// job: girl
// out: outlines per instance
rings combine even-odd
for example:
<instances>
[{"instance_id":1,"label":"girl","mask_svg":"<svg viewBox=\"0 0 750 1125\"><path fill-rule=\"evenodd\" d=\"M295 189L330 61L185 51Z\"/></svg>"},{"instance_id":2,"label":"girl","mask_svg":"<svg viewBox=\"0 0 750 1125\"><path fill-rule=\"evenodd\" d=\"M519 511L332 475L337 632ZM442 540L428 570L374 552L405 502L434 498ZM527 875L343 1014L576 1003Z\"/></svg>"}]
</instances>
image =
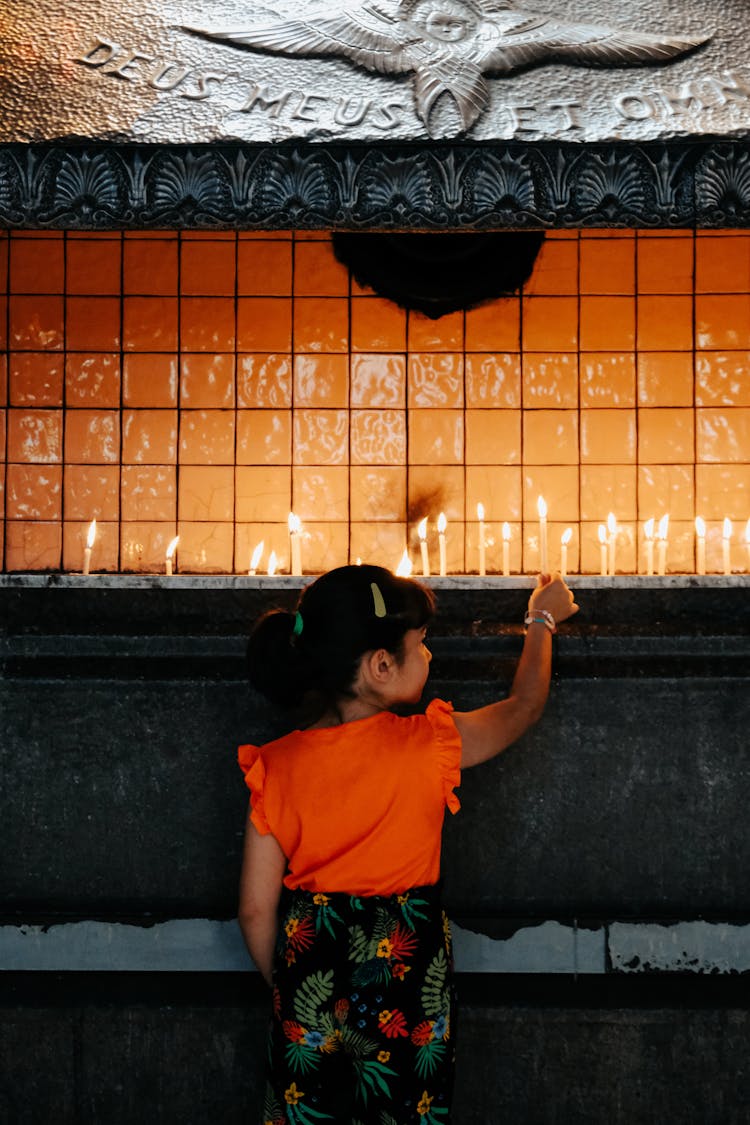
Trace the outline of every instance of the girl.
<instances>
[{"instance_id":1,"label":"girl","mask_svg":"<svg viewBox=\"0 0 750 1125\"><path fill-rule=\"evenodd\" d=\"M554 625L578 611L571 592L559 576L542 576L529 601L526 638L509 697L470 712L453 712L451 704L435 699L423 715L399 717L395 709L420 701L432 657L424 642L435 601L429 588L376 566L344 566L323 575L302 592L296 613L274 610L261 617L251 635L248 648L251 683L272 701L306 711L308 725L262 747L242 746L238 756L252 795L240 887L239 921L252 959L273 991L269 1082L262 1120L270 1125L370 1125L448 1125L455 1049L449 926L439 896L440 840L445 807L455 814L460 771L487 760L512 743L540 717L548 693Z\"/></svg>"}]
</instances>

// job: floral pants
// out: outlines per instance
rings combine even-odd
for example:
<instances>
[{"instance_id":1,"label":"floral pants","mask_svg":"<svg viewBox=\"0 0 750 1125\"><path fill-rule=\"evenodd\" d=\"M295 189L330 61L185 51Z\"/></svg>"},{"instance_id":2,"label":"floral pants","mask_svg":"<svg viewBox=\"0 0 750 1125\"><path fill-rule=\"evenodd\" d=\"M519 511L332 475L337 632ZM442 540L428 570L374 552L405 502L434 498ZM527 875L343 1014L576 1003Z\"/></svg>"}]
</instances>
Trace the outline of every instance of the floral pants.
<instances>
[{"instance_id":1,"label":"floral pants","mask_svg":"<svg viewBox=\"0 0 750 1125\"><path fill-rule=\"evenodd\" d=\"M392 896L354 897L342 894L314 894L304 891L284 892L274 969L273 1012L269 1041L270 1075L262 1119L265 1125L427 1125L449 1125L454 1061L454 1009L450 928L435 885Z\"/></svg>"}]
</instances>

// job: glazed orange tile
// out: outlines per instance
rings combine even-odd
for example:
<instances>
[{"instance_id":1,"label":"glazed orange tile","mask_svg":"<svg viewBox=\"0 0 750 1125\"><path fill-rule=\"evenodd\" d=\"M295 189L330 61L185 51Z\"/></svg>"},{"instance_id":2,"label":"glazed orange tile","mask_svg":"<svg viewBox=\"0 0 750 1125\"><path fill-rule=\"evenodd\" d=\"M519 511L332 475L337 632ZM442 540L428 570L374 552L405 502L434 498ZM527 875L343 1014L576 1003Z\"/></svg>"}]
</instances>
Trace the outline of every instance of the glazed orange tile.
<instances>
[{"instance_id":1,"label":"glazed orange tile","mask_svg":"<svg viewBox=\"0 0 750 1125\"><path fill-rule=\"evenodd\" d=\"M305 525L326 520L347 521L349 506L349 484L348 467L294 468L292 476L292 490L294 511L301 519Z\"/></svg>"},{"instance_id":2,"label":"glazed orange tile","mask_svg":"<svg viewBox=\"0 0 750 1125\"><path fill-rule=\"evenodd\" d=\"M90 563L90 570L92 574L104 572L115 572L119 570L119 524L115 522L97 522L97 532ZM63 525L63 555L62 562L63 570L69 572L81 571L83 567L84 554L89 523L85 522L71 521L66 520Z\"/></svg>"},{"instance_id":3,"label":"glazed orange tile","mask_svg":"<svg viewBox=\"0 0 750 1125\"><path fill-rule=\"evenodd\" d=\"M87 353L67 353L65 360L65 400L67 406L120 407L120 358L119 353L112 354L100 352L95 354Z\"/></svg>"},{"instance_id":4,"label":"glazed orange tile","mask_svg":"<svg viewBox=\"0 0 750 1125\"><path fill-rule=\"evenodd\" d=\"M462 350L464 342L464 314L461 310L445 315L436 320L416 311L412 310L408 314L408 349L412 352L453 352Z\"/></svg>"},{"instance_id":5,"label":"glazed orange tile","mask_svg":"<svg viewBox=\"0 0 750 1125\"><path fill-rule=\"evenodd\" d=\"M174 521L176 517L176 468L172 465L123 465L121 481L121 513L123 521L153 521L157 522Z\"/></svg>"},{"instance_id":6,"label":"glazed orange tile","mask_svg":"<svg viewBox=\"0 0 750 1125\"><path fill-rule=\"evenodd\" d=\"M178 303L176 298L162 297L125 297L123 301L123 346L126 351L167 352L177 352Z\"/></svg>"},{"instance_id":7,"label":"glazed orange tile","mask_svg":"<svg viewBox=\"0 0 750 1125\"><path fill-rule=\"evenodd\" d=\"M521 309L519 297L508 297L499 299L473 309L467 310L465 317L465 351L490 353L501 352L518 352L520 348L520 323Z\"/></svg>"},{"instance_id":8,"label":"glazed orange tile","mask_svg":"<svg viewBox=\"0 0 750 1125\"><path fill-rule=\"evenodd\" d=\"M692 463L694 459L694 413L691 409L668 408L643 408L638 411L638 459L640 463L661 464L673 464Z\"/></svg>"},{"instance_id":9,"label":"glazed orange tile","mask_svg":"<svg viewBox=\"0 0 750 1125\"><path fill-rule=\"evenodd\" d=\"M348 529L346 524L327 522L318 524L310 523L305 526L305 542L302 557L303 574L320 574L330 568L347 562L349 555Z\"/></svg>"},{"instance_id":10,"label":"glazed orange tile","mask_svg":"<svg viewBox=\"0 0 750 1125\"><path fill-rule=\"evenodd\" d=\"M350 489L351 517L352 521L378 521L382 520L403 521L406 517L406 490L407 472L404 467L382 466L352 466L350 470Z\"/></svg>"},{"instance_id":11,"label":"glazed orange tile","mask_svg":"<svg viewBox=\"0 0 750 1125\"><path fill-rule=\"evenodd\" d=\"M585 294L632 294L635 290L635 242L631 240L587 240L580 242L580 293Z\"/></svg>"},{"instance_id":12,"label":"glazed orange tile","mask_svg":"<svg viewBox=\"0 0 750 1125\"><path fill-rule=\"evenodd\" d=\"M521 412L516 410L470 409L465 412L466 422L466 465L507 465L521 462Z\"/></svg>"},{"instance_id":13,"label":"glazed orange tile","mask_svg":"<svg viewBox=\"0 0 750 1125\"><path fill-rule=\"evenodd\" d=\"M127 354L123 358L122 388L124 405L132 407L172 407L177 405L178 383L178 367L177 356L164 353L140 353Z\"/></svg>"},{"instance_id":14,"label":"glazed orange tile","mask_svg":"<svg viewBox=\"0 0 750 1125\"><path fill-rule=\"evenodd\" d=\"M8 354L4 353L0 355L0 406L6 406L8 403L9 388L8 365Z\"/></svg>"},{"instance_id":15,"label":"glazed orange tile","mask_svg":"<svg viewBox=\"0 0 750 1125\"><path fill-rule=\"evenodd\" d=\"M85 465L67 464L64 470L64 511L66 520L101 520L116 521L119 517L119 487L120 467L111 465Z\"/></svg>"},{"instance_id":16,"label":"glazed orange tile","mask_svg":"<svg viewBox=\"0 0 750 1125\"><path fill-rule=\"evenodd\" d=\"M638 291L642 294L689 294L693 292L694 261L694 241L692 235L684 237L643 239L639 238L637 254Z\"/></svg>"},{"instance_id":17,"label":"glazed orange tile","mask_svg":"<svg viewBox=\"0 0 750 1125\"><path fill-rule=\"evenodd\" d=\"M235 484L236 500L235 517L237 521L243 522L254 521L260 523L283 522L285 535L285 550L288 554L288 536L287 519L292 506L290 469L273 466L253 467L238 466L235 471Z\"/></svg>"},{"instance_id":18,"label":"glazed orange tile","mask_svg":"<svg viewBox=\"0 0 750 1125\"><path fill-rule=\"evenodd\" d=\"M6 516L8 520L60 520L62 511L62 476L63 470L61 465L32 465L8 464L6 480Z\"/></svg>"},{"instance_id":19,"label":"glazed orange tile","mask_svg":"<svg viewBox=\"0 0 750 1125\"><path fill-rule=\"evenodd\" d=\"M639 349L671 351L693 350L693 302L691 296L638 296L638 317L637 340Z\"/></svg>"},{"instance_id":20,"label":"glazed orange tile","mask_svg":"<svg viewBox=\"0 0 750 1125\"><path fill-rule=\"evenodd\" d=\"M724 410L706 409L696 409L696 441L697 461L730 463L747 462L750 448L750 409L738 407Z\"/></svg>"},{"instance_id":21,"label":"glazed orange tile","mask_svg":"<svg viewBox=\"0 0 750 1125\"><path fill-rule=\"evenodd\" d=\"M86 240L69 240L67 244L66 257L66 292L70 295L119 295L121 291L121 263L122 249L120 241Z\"/></svg>"},{"instance_id":22,"label":"glazed orange tile","mask_svg":"<svg viewBox=\"0 0 750 1125\"><path fill-rule=\"evenodd\" d=\"M111 351L120 347L120 318L121 310L119 298L107 297L67 297L66 302L66 317L65 336L67 349L86 351Z\"/></svg>"},{"instance_id":23,"label":"glazed orange tile","mask_svg":"<svg viewBox=\"0 0 750 1125\"><path fill-rule=\"evenodd\" d=\"M63 356L57 353L10 352L9 389L9 401L12 406L63 406Z\"/></svg>"},{"instance_id":24,"label":"glazed orange tile","mask_svg":"<svg viewBox=\"0 0 750 1125\"><path fill-rule=\"evenodd\" d=\"M164 573L166 552L169 543L176 534L176 524L173 520L165 522L135 521L123 521L120 526L120 569L124 572L130 571ZM173 563L179 574L179 543Z\"/></svg>"},{"instance_id":25,"label":"glazed orange tile","mask_svg":"<svg viewBox=\"0 0 750 1125\"><path fill-rule=\"evenodd\" d=\"M238 247L237 290L240 296L290 296L292 288L292 244L288 241L268 241L255 240L247 242L240 241Z\"/></svg>"},{"instance_id":26,"label":"glazed orange tile","mask_svg":"<svg viewBox=\"0 0 750 1125\"><path fill-rule=\"evenodd\" d=\"M62 524L26 521L8 522L6 529L6 570L11 571L47 571L59 569L61 563L62 541Z\"/></svg>"},{"instance_id":27,"label":"glazed orange tile","mask_svg":"<svg viewBox=\"0 0 750 1125\"><path fill-rule=\"evenodd\" d=\"M176 296L178 283L178 242L174 240L128 240L127 235L123 248L123 292L128 295L153 296Z\"/></svg>"},{"instance_id":28,"label":"glazed orange tile","mask_svg":"<svg viewBox=\"0 0 750 1125\"><path fill-rule=\"evenodd\" d=\"M237 355L237 405L241 407L278 408L290 408L292 401L292 357L287 354L266 354Z\"/></svg>"},{"instance_id":29,"label":"glazed orange tile","mask_svg":"<svg viewBox=\"0 0 750 1125\"><path fill-rule=\"evenodd\" d=\"M351 356L351 405L361 407L404 407L406 399L406 364L404 355L390 355L383 353L370 355L366 354L356 354Z\"/></svg>"},{"instance_id":30,"label":"glazed orange tile","mask_svg":"<svg viewBox=\"0 0 750 1125\"><path fill-rule=\"evenodd\" d=\"M285 516L283 520L273 523L269 521L257 522L238 522L235 526L235 570L239 573L249 572L251 560L256 549L260 546L261 553L256 570L257 575L267 575L271 553L275 554L277 560L285 561L289 554L289 541L287 521Z\"/></svg>"},{"instance_id":31,"label":"glazed orange tile","mask_svg":"<svg viewBox=\"0 0 750 1125\"><path fill-rule=\"evenodd\" d=\"M244 231L242 230L236 233L240 242L247 241L251 242L259 240L264 241L278 241L291 243L295 236L300 237L300 233L289 230L250 230Z\"/></svg>"},{"instance_id":32,"label":"glazed orange tile","mask_svg":"<svg viewBox=\"0 0 750 1125\"><path fill-rule=\"evenodd\" d=\"M234 465L235 415L233 410L180 410L179 459L180 464L207 464Z\"/></svg>"},{"instance_id":33,"label":"glazed orange tile","mask_svg":"<svg viewBox=\"0 0 750 1125\"><path fill-rule=\"evenodd\" d=\"M180 345L182 350L190 352L229 352L235 350L235 304L233 298L193 297L183 297L180 306Z\"/></svg>"},{"instance_id":34,"label":"glazed orange tile","mask_svg":"<svg viewBox=\"0 0 750 1125\"><path fill-rule=\"evenodd\" d=\"M635 341L635 299L630 297L608 296L610 297L586 296L580 300L580 348L585 351L627 351L633 349Z\"/></svg>"},{"instance_id":35,"label":"glazed orange tile","mask_svg":"<svg viewBox=\"0 0 750 1125\"><path fill-rule=\"evenodd\" d=\"M582 242L591 239L605 239L609 240L618 239L634 239L635 233L632 229L610 228L603 228L586 228L580 230L579 235Z\"/></svg>"},{"instance_id":36,"label":"glazed orange tile","mask_svg":"<svg viewBox=\"0 0 750 1125\"><path fill-rule=\"evenodd\" d=\"M351 351L376 352L406 351L406 313L392 302L378 297L354 297L351 301Z\"/></svg>"},{"instance_id":37,"label":"glazed orange tile","mask_svg":"<svg viewBox=\"0 0 750 1125\"><path fill-rule=\"evenodd\" d=\"M269 464L291 464L291 411L277 411L265 410L241 410L237 412L236 463L260 465Z\"/></svg>"},{"instance_id":38,"label":"glazed orange tile","mask_svg":"<svg viewBox=\"0 0 750 1125\"><path fill-rule=\"evenodd\" d=\"M516 408L521 406L521 356L517 353L498 353L494 354L470 353L465 356L465 382L466 406L473 407Z\"/></svg>"},{"instance_id":39,"label":"glazed orange tile","mask_svg":"<svg viewBox=\"0 0 750 1125\"><path fill-rule=\"evenodd\" d=\"M527 353L523 357L523 408L575 408L578 404L578 355L562 353L549 354Z\"/></svg>"},{"instance_id":40,"label":"glazed orange tile","mask_svg":"<svg viewBox=\"0 0 750 1125\"><path fill-rule=\"evenodd\" d=\"M444 512L448 520L461 522L464 518L465 491L464 466L434 465L410 465L407 484L407 512L410 523L415 525L424 515L428 515L430 524L432 529L440 511Z\"/></svg>"},{"instance_id":41,"label":"glazed orange tile","mask_svg":"<svg viewBox=\"0 0 750 1125\"><path fill-rule=\"evenodd\" d=\"M6 456L7 438L7 410L3 407L0 411L0 469L4 474ZM0 507L2 504L2 499L4 483L4 476L0 473Z\"/></svg>"},{"instance_id":42,"label":"glazed orange tile","mask_svg":"<svg viewBox=\"0 0 750 1125\"><path fill-rule=\"evenodd\" d=\"M577 464L579 459L578 450L578 413L571 410L536 410L523 413L523 459L525 464L542 465L548 464L552 455L555 464Z\"/></svg>"},{"instance_id":43,"label":"glazed orange tile","mask_svg":"<svg viewBox=\"0 0 750 1125\"><path fill-rule=\"evenodd\" d=\"M526 523L538 525L538 499L541 495L547 504L549 520L570 522L579 519L579 466L558 465L554 466L545 465L535 466L524 464L522 476L522 492L523 518Z\"/></svg>"},{"instance_id":44,"label":"glazed orange tile","mask_svg":"<svg viewBox=\"0 0 750 1125\"><path fill-rule=\"evenodd\" d=\"M409 439L409 457L410 463L425 465L446 465L463 463L464 457L464 416L462 411L454 410L409 410L408 415Z\"/></svg>"},{"instance_id":45,"label":"glazed orange tile","mask_svg":"<svg viewBox=\"0 0 750 1125\"><path fill-rule=\"evenodd\" d=\"M537 257L533 272L524 287L524 294L528 296L557 295L571 295L578 293L578 259L579 247L577 239L564 241L551 241L547 233L544 242Z\"/></svg>"},{"instance_id":46,"label":"glazed orange tile","mask_svg":"<svg viewBox=\"0 0 750 1125\"><path fill-rule=\"evenodd\" d=\"M10 244L10 292L17 294L58 294L64 292L64 247L62 242L45 239L36 241L20 240L13 238Z\"/></svg>"},{"instance_id":47,"label":"glazed orange tile","mask_svg":"<svg viewBox=\"0 0 750 1125\"><path fill-rule=\"evenodd\" d=\"M299 407L346 407L348 403L348 375L349 359L347 355L329 354L301 354L294 357L294 404Z\"/></svg>"},{"instance_id":48,"label":"glazed orange tile","mask_svg":"<svg viewBox=\"0 0 750 1125\"><path fill-rule=\"evenodd\" d=\"M408 406L413 407L434 408L459 407L463 405L463 355L437 352L424 354L408 354Z\"/></svg>"},{"instance_id":49,"label":"glazed orange tile","mask_svg":"<svg viewBox=\"0 0 750 1125\"><path fill-rule=\"evenodd\" d=\"M122 463L135 463L160 465L173 464L176 460L177 432L177 410L156 409L150 410L145 409L133 410L125 409L122 413Z\"/></svg>"},{"instance_id":50,"label":"glazed orange tile","mask_svg":"<svg viewBox=\"0 0 750 1125\"><path fill-rule=\"evenodd\" d=\"M696 262L695 289L697 293L747 293L750 289L750 238L745 234L736 233L732 238L710 237L707 232L704 237L696 240Z\"/></svg>"},{"instance_id":51,"label":"glazed orange tile","mask_svg":"<svg viewBox=\"0 0 750 1125\"><path fill-rule=\"evenodd\" d=\"M636 425L636 411L624 409L581 410L581 462L593 464L627 464L635 461L637 440Z\"/></svg>"},{"instance_id":52,"label":"glazed orange tile","mask_svg":"<svg viewBox=\"0 0 750 1125\"><path fill-rule=\"evenodd\" d=\"M65 463L94 463L99 464L120 462L120 411L106 410L75 409L66 411L65 420Z\"/></svg>"},{"instance_id":53,"label":"glazed orange tile","mask_svg":"<svg viewBox=\"0 0 750 1125\"><path fill-rule=\"evenodd\" d=\"M578 541L578 525L576 521L564 521L560 522L550 521L548 525L548 550L547 569L553 572L560 569L562 564L562 534L569 529L573 533L568 545L566 569L567 574L576 573L578 569L579 546ZM531 519L519 528L519 533L522 537L523 565L524 572L536 576L541 571L540 534L538 520Z\"/></svg>"},{"instance_id":54,"label":"glazed orange tile","mask_svg":"<svg viewBox=\"0 0 750 1125\"><path fill-rule=\"evenodd\" d=\"M293 464L310 465L346 464L348 458L348 413L344 410L326 410L301 409L293 411Z\"/></svg>"},{"instance_id":55,"label":"glazed orange tile","mask_svg":"<svg viewBox=\"0 0 750 1125\"><path fill-rule=\"evenodd\" d=\"M57 409L32 409L20 408L9 408L7 418L7 456L9 462L57 463L61 460L62 452L63 412Z\"/></svg>"},{"instance_id":56,"label":"glazed orange tile","mask_svg":"<svg viewBox=\"0 0 750 1125\"><path fill-rule=\"evenodd\" d=\"M293 305L294 347L296 352L344 352L348 351L349 329L349 309L348 300L341 298L297 298Z\"/></svg>"},{"instance_id":57,"label":"glazed orange tile","mask_svg":"<svg viewBox=\"0 0 750 1125\"><path fill-rule=\"evenodd\" d=\"M270 297L259 297L255 298L239 298L237 305L237 346L239 351L248 352L287 352L291 351L292 329L292 305L290 300Z\"/></svg>"},{"instance_id":58,"label":"glazed orange tile","mask_svg":"<svg viewBox=\"0 0 750 1125\"><path fill-rule=\"evenodd\" d=\"M485 512L485 519L488 525L488 534L494 538L496 549L501 543L501 525L503 521L521 520L522 505L521 498L521 466L502 466L494 465L466 465L466 510L469 515L476 512L477 504L482 502Z\"/></svg>"},{"instance_id":59,"label":"glazed orange tile","mask_svg":"<svg viewBox=\"0 0 750 1125\"><path fill-rule=\"evenodd\" d=\"M750 295L742 295L695 296L695 321L696 347L701 349L750 348Z\"/></svg>"},{"instance_id":60,"label":"glazed orange tile","mask_svg":"<svg viewBox=\"0 0 750 1125\"><path fill-rule=\"evenodd\" d=\"M395 567L403 552L406 541L406 530L403 520L393 521L379 520L375 522L351 522L351 528L349 558L353 564L358 559L365 563L384 566L391 569ZM416 554L412 549L412 558L416 563L419 553L417 548ZM418 565L415 575L420 573Z\"/></svg>"},{"instance_id":61,"label":"glazed orange tile","mask_svg":"<svg viewBox=\"0 0 750 1125\"><path fill-rule=\"evenodd\" d=\"M201 230L188 229L180 231L180 238L182 242L214 242L218 241L233 242L237 239L236 231L228 230Z\"/></svg>"},{"instance_id":62,"label":"glazed orange tile","mask_svg":"<svg viewBox=\"0 0 750 1125\"><path fill-rule=\"evenodd\" d=\"M406 458L406 412L401 410L379 410L355 410L351 411L350 434L350 459L352 464L393 465L405 464Z\"/></svg>"},{"instance_id":63,"label":"glazed orange tile","mask_svg":"<svg viewBox=\"0 0 750 1125\"><path fill-rule=\"evenodd\" d=\"M691 520L695 512L694 466L690 464L648 465L638 465L638 490L639 518L643 521L653 518L657 519L662 513L668 512L671 520Z\"/></svg>"},{"instance_id":64,"label":"glazed orange tile","mask_svg":"<svg viewBox=\"0 0 750 1125\"><path fill-rule=\"evenodd\" d=\"M208 353L182 354L180 362L181 371L180 384L180 403L182 407L196 408L203 407L230 407L234 406L235 384L235 359L233 354L218 354Z\"/></svg>"},{"instance_id":65,"label":"glazed orange tile","mask_svg":"<svg viewBox=\"0 0 750 1125\"><path fill-rule=\"evenodd\" d=\"M576 349L578 342L578 301L571 297L528 297L523 299L523 345L525 351L550 352L558 351L569 352Z\"/></svg>"},{"instance_id":66,"label":"glazed orange tile","mask_svg":"<svg viewBox=\"0 0 750 1125\"><path fill-rule=\"evenodd\" d=\"M685 352L641 352L638 356L638 406L661 406L684 407L693 405L694 387L693 355Z\"/></svg>"},{"instance_id":67,"label":"glazed orange tile","mask_svg":"<svg viewBox=\"0 0 750 1125\"><path fill-rule=\"evenodd\" d=\"M580 364L580 388L581 406L590 408L603 407L634 407L636 402L635 385L635 356L631 351L622 353L582 353Z\"/></svg>"},{"instance_id":68,"label":"glazed orange tile","mask_svg":"<svg viewBox=\"0 0 750 1125\"><path fill-rule=\"evenodd\" d=\"M180 255L180 289L183 294L195 296L234 296L236 271L235 258L235 245L233 241L182 241Z\"/></svg>"},{"instance_id":69,"label":"glazed orange tile","mask_svg":"<svg viewBox=\"0 0 750 1125\"><path fill-rule=\"evenodd\" d=\"M330 242L297 242L294 247L294 295L299 296L346 296L349 291L349 270L336 259Z\"/></svg>"},{"instance_id":70,"label":"glazed orange tile","mask_svg":"<svg viewBox=\"0 0 750 1125\"><path fill-rule=\"evenodd\" d=\"M635 521L637 514L637 470L635 465L582 465L580 471L580 519L606 522L609 511L613 513L618 521Z\"/></svg>"},{"instance_id":71,"label":"glazed orange tile","mask_svg":"<svg viewBox=\"0 0 750 1125\"><path fill-rule=\"evenodd\" d=\"M705 407L718 406L750 406L750 352L744 351L706 352L697 354L695 364L695 401L697 406Z\"/></svg>"},{"instance_id":72,"label":"glazed orange tile","mask_svg":"<svg viewBox=\"0 0 750 1125\"><path fill-rule=\"evenodd\" d=\"M177 562L177 573L231 573L233 569L234 525L230 522L201 522L179 521L177 529L180 537Z\"/></svg>"},{"instance_id":73,"label":"glazed orange tile","mask_svg":"<svg viewBox=\"0 0 750 1125\"><path fill-rule=\"evenodd\" d=\"M234 521L234 467L230 465L181 465L179 470L178 491L178 519L192 521Z\"/></svg>"},{"instance_id":74,"label":"glazed orange tile","mask_svg":"<svg viewBox=\"0 0 750 1125\"><path fill-rule=\"evenodd\" d=\"M11 348L21 350L45 351L62 349L64 337L64 299L60 296L11 296L9 300L9 341Z\"/></svg>"},{"instance_id":75,"label":"glazed orange tile","mask_svg":"<svg viewBox=\"0 0 750 1125\"><path fill-rule=\"evenodd\" d=\"M747 519L748 505L747 499L750 494L750 463L728 465L722 464L699 464L695 466L696 512L708 520L722 521L725 517L742 522L744 538L744 525Z\"/></svg>"}]
</instances>

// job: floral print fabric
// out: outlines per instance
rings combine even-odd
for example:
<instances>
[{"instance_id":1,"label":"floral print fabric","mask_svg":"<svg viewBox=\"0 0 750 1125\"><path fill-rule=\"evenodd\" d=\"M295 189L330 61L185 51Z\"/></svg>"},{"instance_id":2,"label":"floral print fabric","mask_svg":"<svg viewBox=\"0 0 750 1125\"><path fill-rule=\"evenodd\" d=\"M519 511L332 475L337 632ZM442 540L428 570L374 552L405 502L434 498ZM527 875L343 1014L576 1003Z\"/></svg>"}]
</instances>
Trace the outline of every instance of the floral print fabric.
<instances>
[{"instance_id":1,"label":"floral print fabric","mask_svg":"<svg viewBox=\"0 0 750 1125\"><path fill-rule=\"evenodd\" d=\"M297 890L284 892L274 970L273 1009L269 1042L270 1076L262 1119L264 1125L434 1125L449 1125L454 1055L454 1008L450 928L440 903L438 886L427 886L390 896L357 897Z\"/></svg>"}]
</instances>

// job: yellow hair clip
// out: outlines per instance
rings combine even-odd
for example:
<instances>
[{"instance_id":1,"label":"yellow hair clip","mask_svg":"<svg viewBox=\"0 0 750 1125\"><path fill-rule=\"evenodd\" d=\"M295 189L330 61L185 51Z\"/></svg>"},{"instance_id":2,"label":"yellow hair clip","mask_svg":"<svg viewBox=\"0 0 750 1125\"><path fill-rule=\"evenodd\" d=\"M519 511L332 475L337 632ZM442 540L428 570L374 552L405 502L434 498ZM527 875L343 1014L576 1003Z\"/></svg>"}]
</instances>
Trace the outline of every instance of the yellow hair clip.
<instances>
[{"instance_id":1,"label":"yellow hair clip","mask_svg":"<svg viewBox=\"0 0 750 1125\"><path fill-rule=\"evenodd\" d=\"M382 593L378 585L374 581L369 585L371 585L374 607L374 615L379 618L383 618L387 615L387 611Z\"/></svg>"}]
</instances>

